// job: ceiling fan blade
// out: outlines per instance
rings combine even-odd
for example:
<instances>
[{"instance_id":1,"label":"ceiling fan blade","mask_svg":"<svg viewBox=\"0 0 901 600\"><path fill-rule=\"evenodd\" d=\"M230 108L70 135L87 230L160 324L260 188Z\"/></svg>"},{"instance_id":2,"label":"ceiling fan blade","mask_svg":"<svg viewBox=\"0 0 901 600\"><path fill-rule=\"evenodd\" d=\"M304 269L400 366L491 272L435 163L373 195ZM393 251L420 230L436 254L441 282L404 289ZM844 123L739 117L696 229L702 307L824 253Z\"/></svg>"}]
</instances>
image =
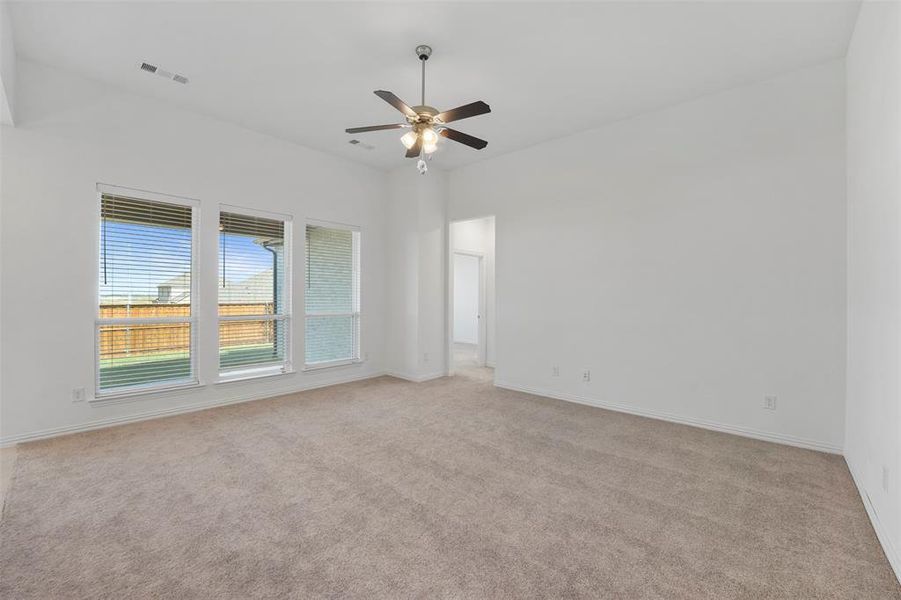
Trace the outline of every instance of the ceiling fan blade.
<instances>
[{"instance_id":1,"label":"ceiling fan blade","mask_svg":"<svg viewBox=\"0 0 901 600\"><path fill-rule=\"evenodd\" d=\"M383 130L387 130L408 127L408 124L391 124L385 125L372 126L349 128L345 130L347 133L351 134L367 132Z\"/></svg>"},{"instance_id":2,"label":"ceiling fan blade","mask_svg":"<svg viewBox=\"0 0 901 600\"><path fill-rule=\"evenodd\" d=\"M382 90L377 90L373 92L381 98L409 117L417 117L417 113L399 98L391 92Z\"/></svg>"},{"instance_id":3,"label":"ceiling fan blade","mask_svg":"<svg viewBox=\"0 0 901 600\"><path fill-rule=\"evenodd\" d=\"M453 129L448 128L439 129L439 134L447 138L479 150L484 149L487 145L487 141L475 137Z\"/></svg>"},{"instance_id":4,"label":"ceiling fan blade","mask_svg":"<svg viewBox=\"0 0 901 600\"><path fill-rule=\"evenodd\" d=\"M436 115L435 119L447 123L475 116L491 112L490 106L482 101L477 101L472 103L442 112Z\"/></svg>"},{"instance_id":5,"label":"ceiling fan blade","mask_svg":"<svg viewBox=\"0 0 901 600\"><path fill-rule=\"evenodd\" d=\"M421 152L422 142L422 135L418 135L416 141L407 151L405 156L408 158L415 158L419 156Z\"/></svg>"}]
</instances>

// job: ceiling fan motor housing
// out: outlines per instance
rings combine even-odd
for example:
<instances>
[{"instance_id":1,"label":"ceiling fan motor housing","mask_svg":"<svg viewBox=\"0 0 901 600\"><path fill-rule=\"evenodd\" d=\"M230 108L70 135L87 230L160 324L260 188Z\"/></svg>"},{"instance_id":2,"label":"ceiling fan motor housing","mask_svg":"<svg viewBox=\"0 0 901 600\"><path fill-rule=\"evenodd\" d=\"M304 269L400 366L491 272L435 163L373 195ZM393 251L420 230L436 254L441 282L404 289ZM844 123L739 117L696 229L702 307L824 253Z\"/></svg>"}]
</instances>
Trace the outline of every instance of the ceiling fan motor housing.
<instances>
[{"instance_id":1,"label":"ceiling fan motor housing","mask_svg":"<svg viewBox=\"0 0 901 600\"><path fill-rule=\"evenodd\" d=\"M409 120L413 123L431 123L436 122L434 117L440 113L436 108L426 105L411 106L412 109L418 116L414 118L410 116Z\"/></svg>"}]
</instances>

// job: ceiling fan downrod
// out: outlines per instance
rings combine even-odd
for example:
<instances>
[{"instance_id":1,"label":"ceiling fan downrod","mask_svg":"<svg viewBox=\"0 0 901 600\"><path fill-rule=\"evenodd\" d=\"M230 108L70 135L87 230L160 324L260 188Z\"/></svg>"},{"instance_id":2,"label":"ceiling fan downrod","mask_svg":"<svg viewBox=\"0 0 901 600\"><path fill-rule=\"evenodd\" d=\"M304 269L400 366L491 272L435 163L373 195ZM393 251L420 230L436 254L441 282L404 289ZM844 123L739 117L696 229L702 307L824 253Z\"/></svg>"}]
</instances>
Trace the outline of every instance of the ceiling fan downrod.
<instances>
[{"instance_id":1,"label":"ceiling fan downrod","mask_svg":"<svg viewBox=\"0 0 901 600\"><path fill-rule=\"evenodd\" d=\"M432 48L427 45L418 45L415 51L421 62L422 67L421 82L421 105L425 105L425 82L426 62L432 54Z\"/></svg>"}]
</instances>

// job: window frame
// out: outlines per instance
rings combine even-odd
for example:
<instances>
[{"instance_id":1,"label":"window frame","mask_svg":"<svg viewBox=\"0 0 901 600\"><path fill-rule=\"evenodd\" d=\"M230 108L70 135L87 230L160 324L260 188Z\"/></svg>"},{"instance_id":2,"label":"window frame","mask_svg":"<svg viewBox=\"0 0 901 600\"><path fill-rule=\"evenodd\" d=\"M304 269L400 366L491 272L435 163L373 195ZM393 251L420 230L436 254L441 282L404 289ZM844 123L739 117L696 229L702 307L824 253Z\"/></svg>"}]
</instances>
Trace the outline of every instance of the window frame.
<instances>
[{"instance_id":1,"label":"window frame","mask_svg":"<svg viewBox=\"0 0 901 600\"><path fill-rule=\"evenodd\" d=\"M221 266L218 262L221 256L221 237L218 233L222 212L282 221L284 226L284 300L284 315L235 315L223 316L219 314L219 289L217 284L215 320L216 344L217 383L224 383L294 373L293 348L293 215L273 212L219 203L216 220L217 230L217 275ZM285 347L285 359L283 364L244 367L223 371L219 365L220 355L220 323L231 321L263 321L284 321Z\"/></svg>"},{"instance_id":2,"label":"window frame","mask_svg":"<svg viewBox=\"0 0 901 600\"><path fill-rule=\"evenodd\" d=\"M363 363L362 340L362 230L360 226L336 222L311 219L306 219L304 223L304 247L303 251L304 277L304 330L304 358L303 371L307 372L359 364ZM307 278L307 255L306 232L308 226L350 231L354 233L353 264L354 284L352 304L356 305L356 310L348 313L308 313L306 304ZM307 362L307 351L306 328L307 319L311 317L325 317L351 316L354 321L352 327L354 335L351 358L313 363Z\"/></svg>"},{"instance_id":3,"label":"window frame","mask_svg":"<svg viewBox=\"0 0 901 600\"><path fill-rule=\"evenodd\" d=\"M94 267L95 310L94 329L94 390L92 402L202 386L198 371L198 306L200 302L199 291L199 256L200 201L196 199L101 183L96 184L97 197L95 231L97 235L94 256L99 257L102 250L99 243L103 223L102 204L104 195L122 196L139 200L191 207L191 292L190 315L186 317L101 318L101 296L99 270L96 262ZM166 323L188 323L190 327L190 344L189 348L190 374L188 378L161 383L149 383L115 387L105 391L100 388L100 329L106 325L152 325Z\"/></svg>"}]
</instances>

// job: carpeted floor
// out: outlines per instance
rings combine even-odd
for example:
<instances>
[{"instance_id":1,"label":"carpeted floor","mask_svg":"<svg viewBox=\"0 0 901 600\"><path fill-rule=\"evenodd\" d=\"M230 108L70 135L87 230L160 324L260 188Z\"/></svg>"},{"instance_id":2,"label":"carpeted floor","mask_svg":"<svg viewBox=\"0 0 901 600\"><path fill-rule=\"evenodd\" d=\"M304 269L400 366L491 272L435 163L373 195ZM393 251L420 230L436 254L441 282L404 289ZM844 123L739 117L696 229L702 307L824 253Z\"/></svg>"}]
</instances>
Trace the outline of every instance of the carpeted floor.
<instances>
[{"instance_id":1,"label":"carpeted floor","mask_svg":"<svg viewBox=\"0 0 901 600\"><path fill-rule=\"evenodd\" d=\"M474 367L478 367L478 346L473 344L463 343L456 342L454 346L453 354L455 369L468 369L470 373L475 373Z\"/></svg>"},{"instance_id":2,"label":"carpeted floor","mask_svg":"<svg viewBox=\"0 0 901 600\"><path fill-rule=\"evenodd\" d=\"M831 598L900 599L901 592L882 553L842 458L493 388L484 371L414 385L387 377L288 396L22 445L0 525L0 598L97 598L565 598Z\"/></svg>"}]
</instances>

